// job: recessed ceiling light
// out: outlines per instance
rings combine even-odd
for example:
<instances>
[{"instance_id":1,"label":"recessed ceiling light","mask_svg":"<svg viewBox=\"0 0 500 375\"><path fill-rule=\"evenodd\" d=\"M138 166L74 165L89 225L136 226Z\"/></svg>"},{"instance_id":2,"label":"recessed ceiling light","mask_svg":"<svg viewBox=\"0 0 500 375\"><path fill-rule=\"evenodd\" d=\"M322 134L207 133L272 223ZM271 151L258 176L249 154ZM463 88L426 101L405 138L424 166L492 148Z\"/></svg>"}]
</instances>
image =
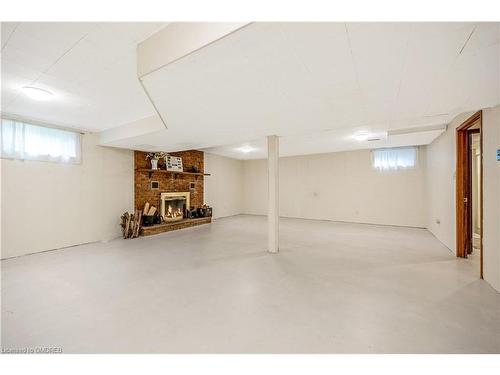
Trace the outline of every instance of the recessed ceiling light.
<instances>
[{"instance_id":1,"label":"recessed ceiling light","mask_svg":"<svg viewBox=\"0 0 500 375\"><path fill-rule=\"evenodd\" d=\"M236 149L236 150L244 153L248 153L256 150L257 149L249 145L245 145L243 146Z\"/></svg>"},{"instance_id":2,"label":"recessed ceiling light","mask_svg":"<svg viewBox=\"0 0 500 375\"><path fill-rule=\"evenodd\" d=\"M370 133L366 131L362 131L353 135L353 138L361 142L361 141L365 141L370 137Z\"/></svg>"},{"instance_id":3,"label":"recessed ceiling light","mask_svg":"<svg viewBox=\"0 0 500 375\"><path fill-rule=\"evenodd\" d=\"M53 93L49 91L36 87L30 86L26 86L22 88L25 94L30 98L34 100L41 101L45 101L49 100L53 97Z\"/></svg>"}]
</instances>

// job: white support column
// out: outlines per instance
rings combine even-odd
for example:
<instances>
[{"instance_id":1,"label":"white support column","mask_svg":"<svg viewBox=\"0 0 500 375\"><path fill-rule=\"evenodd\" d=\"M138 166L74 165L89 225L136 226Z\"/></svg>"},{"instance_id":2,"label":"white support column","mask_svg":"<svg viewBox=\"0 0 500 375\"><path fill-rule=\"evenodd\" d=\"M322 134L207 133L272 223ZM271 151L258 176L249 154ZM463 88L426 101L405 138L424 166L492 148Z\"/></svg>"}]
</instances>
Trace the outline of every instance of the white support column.
<instances>
[{"instance_id":1,"label":"white support column","mask_svg":"<svg viewBox=\"0 0 500 375\"><path fill-rule=\"evenodd\" d=\"M278 253L279 247L279 140L278 136L267 136L268 148L268 228L268 251L272 253Z\"/></svg>"}]
</instances>

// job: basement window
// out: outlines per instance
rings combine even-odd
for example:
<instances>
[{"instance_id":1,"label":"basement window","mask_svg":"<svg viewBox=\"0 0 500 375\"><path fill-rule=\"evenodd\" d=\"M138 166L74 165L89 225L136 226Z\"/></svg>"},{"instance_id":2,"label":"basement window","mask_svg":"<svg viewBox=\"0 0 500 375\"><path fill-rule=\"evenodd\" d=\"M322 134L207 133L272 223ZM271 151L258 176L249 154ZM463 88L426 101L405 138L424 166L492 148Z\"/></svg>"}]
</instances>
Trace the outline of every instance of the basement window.
<instances>
[{"instance_id":1,"label":"basement window","mask_svg":"<svg viewBox=\"0 0 500 375\"><path fill-rule=\"evenodd\" d=\"M75 132L31 124L15 120L6 119L2 119L0 136L1 138L1 157L13 159L47 161L65 163L80 163L81 159L81 135Z\"/></svg>"},{"instance_id":2,"label":"basement window","mask_svg":"<svg viewBox=\"0 0 500 375\"><path fill-rule=\"evenodd\" d=\"M417 147L401 147L399 148L394 148L378 149L372 150L372 164L374 168L381 171L388 170L393 170L410 169L416 167L417 155Z\"/></svg>"}]
</instances>

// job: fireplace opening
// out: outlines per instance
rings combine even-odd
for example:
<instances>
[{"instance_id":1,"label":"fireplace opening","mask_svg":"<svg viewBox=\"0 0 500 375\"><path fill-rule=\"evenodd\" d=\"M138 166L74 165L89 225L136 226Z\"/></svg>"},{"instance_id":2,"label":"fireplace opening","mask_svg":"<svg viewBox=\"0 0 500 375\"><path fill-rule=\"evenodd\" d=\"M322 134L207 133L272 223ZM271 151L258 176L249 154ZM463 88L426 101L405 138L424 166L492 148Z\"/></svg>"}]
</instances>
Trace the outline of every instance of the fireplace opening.
<instances>
[{"instance_id":1,"label":"fireplace opening","mask_svg":"<svg viewBox=\"0 0 500 375\"><path fill-rule=\"evenodd\" d=\"M174 197L170 198L165 198L165 216L162 218L166 221L171 221L182 220L186 211L186 198L182 197L177 198Z\"/></svg>"},{"instance_id":2,"label":"fireplace opening","mask_svg":"<svg viewBox=\"0 0 500 375\"><path fill-rule=\"evenodd\" d=\"M161 214L164 222L169 222L182 220L187 217L187 210L189 207L189 193L181 192L177 193L161 193Z\"/></svg>"}]
</instances>

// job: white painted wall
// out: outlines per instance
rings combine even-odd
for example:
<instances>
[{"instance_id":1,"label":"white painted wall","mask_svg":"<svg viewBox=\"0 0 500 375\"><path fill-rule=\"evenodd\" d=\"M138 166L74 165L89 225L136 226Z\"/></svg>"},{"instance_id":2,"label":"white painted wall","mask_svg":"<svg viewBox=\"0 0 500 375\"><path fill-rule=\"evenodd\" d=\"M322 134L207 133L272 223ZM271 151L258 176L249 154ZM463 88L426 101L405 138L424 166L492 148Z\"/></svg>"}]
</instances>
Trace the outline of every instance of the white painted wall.
<instances>
[{"instance_id":1,"label":"white painted wall","mask_svg":"<svg viewBox=\"0 0 500 375\"><path fill-rule=\"evenodd\" d=\"M405 226L425 227L426 222L425 205L425 147L419 147L419 165L414 169L401 171L381 172L373 169L371 163L371 154L369 150L363 150L280 158L280 216L291 217ZM266 215L267 195L266 160L244 161L244 198L243 213Z\"/></svg>"},{"instance_id":2,"label":"white painted wall","mask_svg":"<svg viewBox=\"0 0 500 375\"><path fill-rule=\"evenodd\" d=\"M466 120L473 113L465 113L456 117L449 126L447 131L427 146L427 170L426 175L428 211L427 220L427 228L444 244L454 253L456 252L456 204L455 200L456 184L456 128ZM500 148L500 105L492 109L484 109L483 114L483 219L484 278L496 289L500 291L500 226L499 222L500 212L500 162L496 162L496 149ZM435 221L440 220L440 225Z\"/></svg>"},{"instance_id":3,"label":"white painted wall","mask_svg":"<svg viewBox=\"0 0 500 375\"><path fill-rule=\"evenodd\" d=\"M459 115L451 124L448 130L428 146L419 148L419 164L416 169L396 172L379 172L372 169L370 151L366 150L280 158L280 216L381 224L426 227L442 242L455 252L455 130L470 114ZM112 238L120 236L119 217L124 211L133 209L133 151L97 146L98 135L85 135L83 139L83 161L81 165L66 165L46 162L1 160L1 193L2 201L1 232L2 258ZM205 179L205 202L214 207L214 218L243 213L265 215L267 210L267 193L266 160L241 161L205 152L205 171L213 175ZM495 150L500 147L500 106L483 111L484 187L484 277L493 287L500 291L500 162L495 161Z\"/></svg>"},{"instance_id":4,"label":"white painted wall","mask_svg":"<svg viewBox=\"0 0 500 375\"><path fill-rule=\"evenodd\" d=\"M2 228L3 230L2 219L3 215L1 214L3 211L3 204L2 206L3 199L2 199L3 173L2 168L3 164L3 160L4 159L0 158L0 259L2 256L3 241L3 237Z\"/></svg>"},{"instance_id":5,"label":"white painted wall","mask_svg":"<svg viewBox=\"0 0 500 375\"><path fill-rule=\"evenodd\" d=\"M2 160L2 188L1 192L2 204L2 221L1 256L4 258L85 243L115 238L120 235L120 215L125 211L133 210L133 191L134 187L133 168L133 151L97 146L98 135L86 133L83 137L82 148L82 164L72 165L34 161Z\"/></svg>"},{"instance_id":6,"label":"white painted wall","mask_svg":"<svg viewBox=\"0 0 500 375\"><path fill-rule=\"evenodd\" d=\"M205 173L210 173L212 176L205 177L204 196L205 203L213 207L213 217L216 218L235 215L242 213L243 201L243 161L204 152Z\"/></svg>"},{"instance_id":7,"label":"white painted wall","mask_svg":"<svg viewBox=\"0 0 500 375\"><path fill-rule=\"evenodd\" d=\"M455 201L456 193L456 150L455 129L473 113L465 113L456 117L448 126L448 130L427 146L426 180L427 202L427 228L445 245L455 253L456 233L455 227L456 221Z\"/></svg>"},{"instance_id":8,"label":"white painted wall","mask_svg":"<svg viewBox=\"0 0 500 375\"><path fill-rule=\"evenodd\" d=\"M500 105L492 109L487 109L483 111L483 251L483 265L484 279L492 285L496 290L500 292L500 161L496 161L496 150L500 148Z\"/></svg>"}]
</instances>

